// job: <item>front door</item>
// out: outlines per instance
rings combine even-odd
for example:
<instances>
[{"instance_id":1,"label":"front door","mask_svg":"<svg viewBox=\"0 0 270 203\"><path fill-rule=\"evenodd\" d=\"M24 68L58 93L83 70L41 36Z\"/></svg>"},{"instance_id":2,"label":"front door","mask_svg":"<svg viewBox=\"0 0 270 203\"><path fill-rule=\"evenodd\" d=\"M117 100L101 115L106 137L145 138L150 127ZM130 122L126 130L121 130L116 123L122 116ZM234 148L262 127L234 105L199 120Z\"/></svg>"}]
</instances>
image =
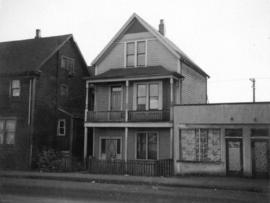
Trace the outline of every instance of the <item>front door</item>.
<instances>
[{"instance_id":1,"label":"front door","mask_svg":"<svg viewBox=\"0 0 270 203\"><path fill-rule=\"evenodd\" d=\"M227 174L230 175L241 175L242 173L242 158L242 139L227 139L226 142L226 162Z\"/></svg>"},{"instance_id":2,"label":"front door","mask_svg":"<svg viewBox=\"0 0 270 203\"><path fill-rule=\"evenodd\" d=\"M269 145L268 140L252 140L251 144L252 150L252 166L253 176L259 177L257 176L266 177L269 175L268 172L269 168L268 151L268 147Z\"/></svg>"},{"instance_id":3,"label":"front door","mask_svg":"<svg viewBox=\"0 0 270 203\"><path fill-rule=\"evenodd\" d=\"M111 111L120 111L121 109L121 103L122 91L122 87L120 86L118 87L112 87L111 90Z\"/></svg>"}]
</instances>

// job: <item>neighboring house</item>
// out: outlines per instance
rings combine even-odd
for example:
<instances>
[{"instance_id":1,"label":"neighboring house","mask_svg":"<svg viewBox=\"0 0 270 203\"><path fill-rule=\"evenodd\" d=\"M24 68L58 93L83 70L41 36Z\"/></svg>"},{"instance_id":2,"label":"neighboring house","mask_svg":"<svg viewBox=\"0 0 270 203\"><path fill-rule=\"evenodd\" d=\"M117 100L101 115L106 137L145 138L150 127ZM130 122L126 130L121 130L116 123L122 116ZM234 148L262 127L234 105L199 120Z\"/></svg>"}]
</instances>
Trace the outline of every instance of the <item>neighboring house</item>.
<instances>
[{"instance_id":1,"label":"neighboring house","mask_svg":"<svg viewBox=\"0 0 270 203\"><path fill-rule=\"evenodd\" d=\"M84 81L82 77L89 76L87 66L79 49L72 35L57 36L42 38L38 29L35 38L24 40L5 42L0 42L0 168L9 168L24 169L29 167L32 161L40 150L44 149L53 148L60 151L64 151L82 157L83 135L83 112L85 96L84 86Z\"/></svg>"},{"instance_id":2,"label":"neighboring house","mask_svg":"<svg viewBox=\"0 0 270 203\"><path fill-rule=\"evenodd\" d=\"M174 110L174 147L175 169L175 174L207 174L249 176L270 176L270 102L260 102L258 103L233 103L180 105L175 105Z\"/></svg>"},{"instance_id":3,"label":"neighboring house","mask_svg":"<svg viewBox=\"0 0 270 203\"><path fill-rule=\"evenodd\" d=\"M85 125L84 158L93 157L98 160L121 160L125 162L131 161L135 164L140 162L145 164L154 162L152 160L173 160L173 105L178 104L200 103L204 104L207 103L207 81L208 75L185 55L182 51L167 38L165 37L163 20L160 21L159 32L137 15L133 14L125 24L109 43L93 61L92 65L95 69L95 76L89 78L86 83L86 94Z\"/></svg>"}]
</instances>

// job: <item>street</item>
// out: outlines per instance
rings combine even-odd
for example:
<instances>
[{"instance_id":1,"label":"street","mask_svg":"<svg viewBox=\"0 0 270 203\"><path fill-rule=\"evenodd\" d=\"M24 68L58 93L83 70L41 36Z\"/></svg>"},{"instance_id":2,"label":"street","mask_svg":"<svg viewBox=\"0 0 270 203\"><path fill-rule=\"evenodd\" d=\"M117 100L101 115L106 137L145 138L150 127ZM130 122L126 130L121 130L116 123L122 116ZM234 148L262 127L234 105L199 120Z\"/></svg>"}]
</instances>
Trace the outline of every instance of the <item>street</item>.
<instances>
[{"instance_id":1,"label":"street","mask_svg":"<svg viewBox=\"0 0 270 203\"><path fill-rule=\"evenodd\" d=\"M89 182L83 182L59 181L52 180L30 179L0 178L0 203L15 203L19 202L36 203L64 203L77 202L81 203L86 202L185 202L191 202L195 203L200 202L261 202L259 203L269 202L269 193L254 192L210 189L176 187L174 187L144 185L112 184Z\"/></svg>"}]
</instances>

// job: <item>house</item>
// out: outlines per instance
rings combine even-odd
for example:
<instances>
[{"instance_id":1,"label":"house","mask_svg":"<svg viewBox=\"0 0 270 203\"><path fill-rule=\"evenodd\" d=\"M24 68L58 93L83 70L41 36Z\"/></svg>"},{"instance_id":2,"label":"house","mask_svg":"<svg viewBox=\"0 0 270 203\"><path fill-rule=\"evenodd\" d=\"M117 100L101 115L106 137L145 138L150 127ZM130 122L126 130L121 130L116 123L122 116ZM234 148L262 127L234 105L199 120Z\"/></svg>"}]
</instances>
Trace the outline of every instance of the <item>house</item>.
<instances>
[{"instance_id":1,"label":"house","mask_svg":"<svg viewBox=\"0 0 270 203\"><path fill-rule=\"evenodd\" d=\"M160 20L159 29L155 29L136 14L133 14L97 57L93 60L92 65L95 69L95 75L86 80L86 94L84 152L84 158L92 157L90 165L93 173L96 164L104 163L103 168L99 167L98 172L106 171L108 160L118 163L115 169L116 173L147 174L152 174L151 172L141 171L139 165L143 165L151 171L164 160L173 160L174 136L174 104L207 103L207 80L209 76L173 43L165 35L165 28L164 21ZM128 163L133 164L129 171L123 169L129 168Z\"/></svg>"},{"instance_id":2,"label":"house","mask_svg":"<svg viewBox=\"0 0 270 203\"><path fill-rule=\"evenodd\" d=\"M71 34L67 35L48 37L40 37L40 30L36 30L36 35L33 39L5 42L0 42L0 168L27 169L36 157L37 153L44 149L52 148L61 151L80 157L83 153L80 149L83 145L83 112L85 96L84 85L82 77L89 76L87 66L79 49Z\"/></svg>"},{"instance_id":3,"label":"house","mask_svg":"<svg viewBox=\"0 0 270 203\"><path fill-rule=\"evenodd\" d=\"M175 174L199 174L232 175L254 177L270 177L270 102L258 102L254 103L231 103L174 105L174 146Z\"/></svg>"}]
</instances>

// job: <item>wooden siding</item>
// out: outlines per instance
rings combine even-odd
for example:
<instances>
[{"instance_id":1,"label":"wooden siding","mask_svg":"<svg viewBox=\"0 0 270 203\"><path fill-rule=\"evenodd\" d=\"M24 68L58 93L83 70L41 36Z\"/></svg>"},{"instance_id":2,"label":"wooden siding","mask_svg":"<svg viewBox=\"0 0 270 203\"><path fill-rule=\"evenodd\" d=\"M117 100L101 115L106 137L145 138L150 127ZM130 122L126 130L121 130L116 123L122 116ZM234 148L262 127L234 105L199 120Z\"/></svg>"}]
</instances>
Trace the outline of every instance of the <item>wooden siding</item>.
<instances>
[{"instance_id":1,"label":"wooden siding","mask_svg":"<svg viewBox=\"0 0 270 203\"><path fill-rule=\"evenodd\" d=\"M188 66L186 64L182 63L181 66L182 71L182 75L185 77L182 83L182 104L187 104L202 103L206 103L207 97L207 92L206 87L207 79L198 73L196 72Z\"/></svg>"}]
</instances>

